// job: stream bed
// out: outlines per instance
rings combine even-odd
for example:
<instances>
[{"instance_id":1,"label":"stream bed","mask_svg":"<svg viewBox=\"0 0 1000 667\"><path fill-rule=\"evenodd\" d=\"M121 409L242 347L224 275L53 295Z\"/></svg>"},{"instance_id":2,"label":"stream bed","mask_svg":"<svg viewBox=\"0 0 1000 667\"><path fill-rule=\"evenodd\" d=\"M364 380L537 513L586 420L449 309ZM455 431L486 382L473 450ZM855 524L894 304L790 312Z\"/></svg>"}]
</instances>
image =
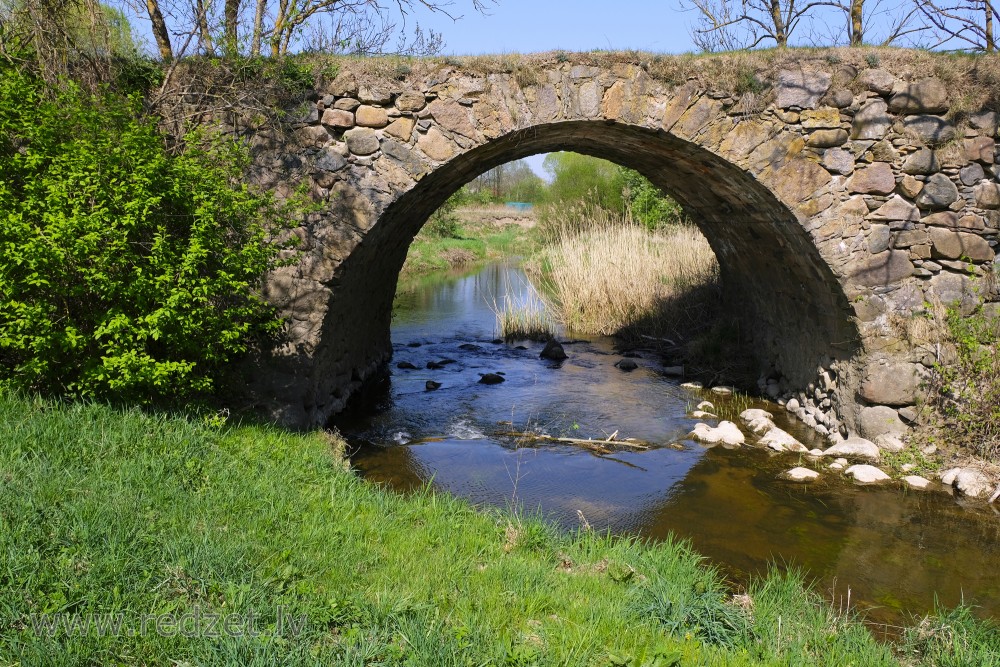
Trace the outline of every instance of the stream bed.
<instances>
[{"instance_id":1,"label":"stream bed","mask_svg":"<svg viewBox=\"0 0 1000 667\"><path fill-rule=\"evenodd\" d=\"M822 446L819 436L774 404L738 396L725 397L681 388L679 378L665 376L661 361L650 353L635 359L639 367L628 374L614 366L621 358L613 339L573 337L565 349L570 358L560 363L540 359L541 342L496 343L494 304L535 298L522 270L497 263L463 274L436 277L397 295L392 331L394 354L391 380L367 405L339 418L336 424L352 447L352 465L367 479L405 493L429 484L479 505L517 506L572 529L581 525L581 516L595 529L659 539L672 533L687 539L736 583L763 574L773 565L801 567L835 606L850 601L875 624L899 625L932 609L936 595L942 604L974 603L978 614L1000 619L1000 514L984 504L964 505L943 491L910 492L900 486L860 487L819 463L752 447L707 449L686 438L698 420L687 415L700 400L709 400L731 418L747 407L763 407L775 414L775 423L810 447ZM619 451L604 455L573 445L535 442L528 446L508 433L531 430L556 436L603 439L612 433L661 445L645 451ZM801 463L823 473L814 484L798 484L777 480L777 474ZM480 374L500 373L506 381L495 385L479 384ZM425 389L428 380L442 384L435 392ZM428 362L443 362L441 368L427 369ZM413 369L395 367L407 361Z\"/></svg>"}]
</instances>

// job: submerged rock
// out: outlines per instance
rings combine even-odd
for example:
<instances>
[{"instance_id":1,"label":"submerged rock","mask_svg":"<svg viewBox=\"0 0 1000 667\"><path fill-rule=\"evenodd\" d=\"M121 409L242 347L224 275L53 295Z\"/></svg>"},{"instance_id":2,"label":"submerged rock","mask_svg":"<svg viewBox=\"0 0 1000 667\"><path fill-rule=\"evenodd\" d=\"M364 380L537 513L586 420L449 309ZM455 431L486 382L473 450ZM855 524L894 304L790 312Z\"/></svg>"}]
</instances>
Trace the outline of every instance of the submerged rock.
<instances>
[{"instance_id":1,"label":"submerged rock","mask_svg":"<svg viewBox=\"0 0 1000 667\"><path fill-rule=\"evenodd\" d=\"M849 467L845 472L846 475L853 478L857 483L868 484L891 480L888 474L876 467L865 464L860 464Z\"/></svg>"},{"instance_id":2,"label":"submerged rock","mask_svg":"<svg viewBox=\"0 0 1000 667\"><path fill-rule=\"evenodd\" d=\"M630 372L638 368L638 364L634 360L630 358L625 358L618 361L615 365L620 370L626 372Z\"/></svg>"},{"instance_id":3,"label":"submerged rock","mask_svg":"<svg viewBox=\"0 0 1000 667\"><path fill-rule=\"evenodd\" d=\"M910 488L918 490L925 490L929 488L932 483L931 481L923 477L915 475L911 475L903 478L903 480L908 486Z\"/></svg>"},{"instance_id":4,"label":"submerged rock","mask_svg":"<svg viewBox=\"0 0 1000 667\"><path fill-rule=\"evenodd\" d=\"M711 427L706 424L700 423L696 425L690 436L696 440L705 444L720 444L734 446L742 445L745 441L745 436L736 424L728 421L723 421L716 427Z\"/></svg>"},{"instance_id":5,"label":"submerged rock","mask_svg":"<svg viewBox=\"0 0 1000 667\"><path fill-rule=\"evenodd\" d=\"M428 380L425 384L425 391L433 391L439 389L442 385L441 383L432 380Z\"/></svg>"},{"instance_id":6,"label":"submerged rock","mask_svg":"<svg viewBox=\"0 0 1000 667\"><path fill-rule=\"evenodd\" d=\"M559 361L566 360L568 356L559 342L554 339L550 339L545 345L539 356L542 358Z\"/></svg>"},{"instance_id":7,"label":"submerged rock","mask_svg":"<svg viewBox=\"0 0 1000 667\"><path fill-rule=\"evenodd\" d=\"M810 482L815 480L819 477L819 473L810 469L802 467L796 467L780 474L779 478L795 482Z\"/></svg>"},{"instance_id":8,"label":"submerged rock","mask_svg":"<svg viewBox=\"0 0 1000 667\"><path fill-rule=\"evenodd\" d=\"M503 376L496 373L487 373L481 375L479 382L481 384L492 385L499 384L505 381L505 379Z\"/></svg>"},{"instance_id":9,"label":"submerged rock","mask_svg":"<svg viewBox=\"0 0 1000 667\"><path fill-rule=\"evenodd\" d=\"M418 368L410 362L406 361L401 361L395 366L399 369L408 370L414 370Z\"/></svg>"}]
</instances>

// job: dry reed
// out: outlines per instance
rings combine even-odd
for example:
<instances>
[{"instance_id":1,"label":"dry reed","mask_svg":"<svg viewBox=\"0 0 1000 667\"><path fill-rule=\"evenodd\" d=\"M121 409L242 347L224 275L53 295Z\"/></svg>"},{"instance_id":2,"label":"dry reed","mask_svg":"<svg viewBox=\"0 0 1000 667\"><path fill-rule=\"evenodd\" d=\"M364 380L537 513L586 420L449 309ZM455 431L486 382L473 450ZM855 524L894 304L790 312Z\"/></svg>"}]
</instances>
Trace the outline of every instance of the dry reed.
<instances>
[{"instance_id":1,"label":"dry reed","mask_svg":"<svg viewBox=\"0 0 1000 667\"><path fill-rule=\"evenodd\" d=\"M716 286L718 281L718 263L705 237L694 226L676 225L652 233L628 218L596 209L585 219L573 218L574 209L565 216L548 219L545 232L555 240L542 252L541 261L555 302L552 310L566 328L583 333L610 335L641 325L660 332L672 329L677 320L691 317L677 308L687 308L686 295Z\"/></svg>"}]
</instances>

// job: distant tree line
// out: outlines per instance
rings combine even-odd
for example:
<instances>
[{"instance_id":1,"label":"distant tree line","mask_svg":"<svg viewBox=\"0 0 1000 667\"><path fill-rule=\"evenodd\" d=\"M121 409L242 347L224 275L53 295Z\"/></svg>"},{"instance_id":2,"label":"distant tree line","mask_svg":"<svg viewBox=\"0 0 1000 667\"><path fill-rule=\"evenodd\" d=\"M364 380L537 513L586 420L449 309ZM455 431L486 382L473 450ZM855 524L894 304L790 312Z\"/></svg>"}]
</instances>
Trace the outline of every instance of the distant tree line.
<instances>
[{"instance_id":1,"label":"distant tree line","mask_svg":"<svg viewBox=\"0 0 1000 667\"><path fill-rule=\"evenodd\" d=\"M768 46L786 47L792 45L824 46L845 45L917 46L934 49L966 50L992 53L997 49L994 24L1000 20L997 0L679 0L681 8L694 12L695 19L690 31L694 44L703 51L726 51Z\"/></svg>"}]
</instances>

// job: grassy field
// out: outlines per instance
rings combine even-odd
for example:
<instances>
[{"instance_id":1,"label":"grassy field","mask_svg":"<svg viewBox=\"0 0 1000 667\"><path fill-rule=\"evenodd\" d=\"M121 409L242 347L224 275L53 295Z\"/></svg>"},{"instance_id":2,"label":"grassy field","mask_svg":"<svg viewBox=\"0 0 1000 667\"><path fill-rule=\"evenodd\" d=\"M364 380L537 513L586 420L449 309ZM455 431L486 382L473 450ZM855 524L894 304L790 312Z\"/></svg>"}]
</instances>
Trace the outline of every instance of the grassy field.
<instances>
[{"instance_id":1,"label":"grassy field","mask_svg":"<svg viewBox=\"0 0 1000 667\"><path fill-rule=\"evenodd\" d=\"M449 234L436 233L433 224L426 225L416 237L409 249L406 261L399 278L405 282L421 275L487 261L528 254L538 246L531 230L531 218L519 213L512 213L501 205L477 209L459 209L454 213L455 224Z\"/></svg>"},{"instance_id":2,"label":"grassy field","mask_svg":"<svg viewBox=\"0 0 1000 667\"><path fill-rule=\"evenodd\" d=\"M362 482L343 466L339 440L323 433L294 434L267 427L212 427L194 419L150 415L97 405L66 405L0 395L0 664L392 665L795 665L996 664L1000 657L996 628L973 620L966 610L925 621L897 651L872 639L865 627L804 590L796 575L774 575L736 596L686 543L649 544L588 533L569 535L515 514L477 510L447 496L426 492L404 497Z\"/></svg>"}]
</instances>

